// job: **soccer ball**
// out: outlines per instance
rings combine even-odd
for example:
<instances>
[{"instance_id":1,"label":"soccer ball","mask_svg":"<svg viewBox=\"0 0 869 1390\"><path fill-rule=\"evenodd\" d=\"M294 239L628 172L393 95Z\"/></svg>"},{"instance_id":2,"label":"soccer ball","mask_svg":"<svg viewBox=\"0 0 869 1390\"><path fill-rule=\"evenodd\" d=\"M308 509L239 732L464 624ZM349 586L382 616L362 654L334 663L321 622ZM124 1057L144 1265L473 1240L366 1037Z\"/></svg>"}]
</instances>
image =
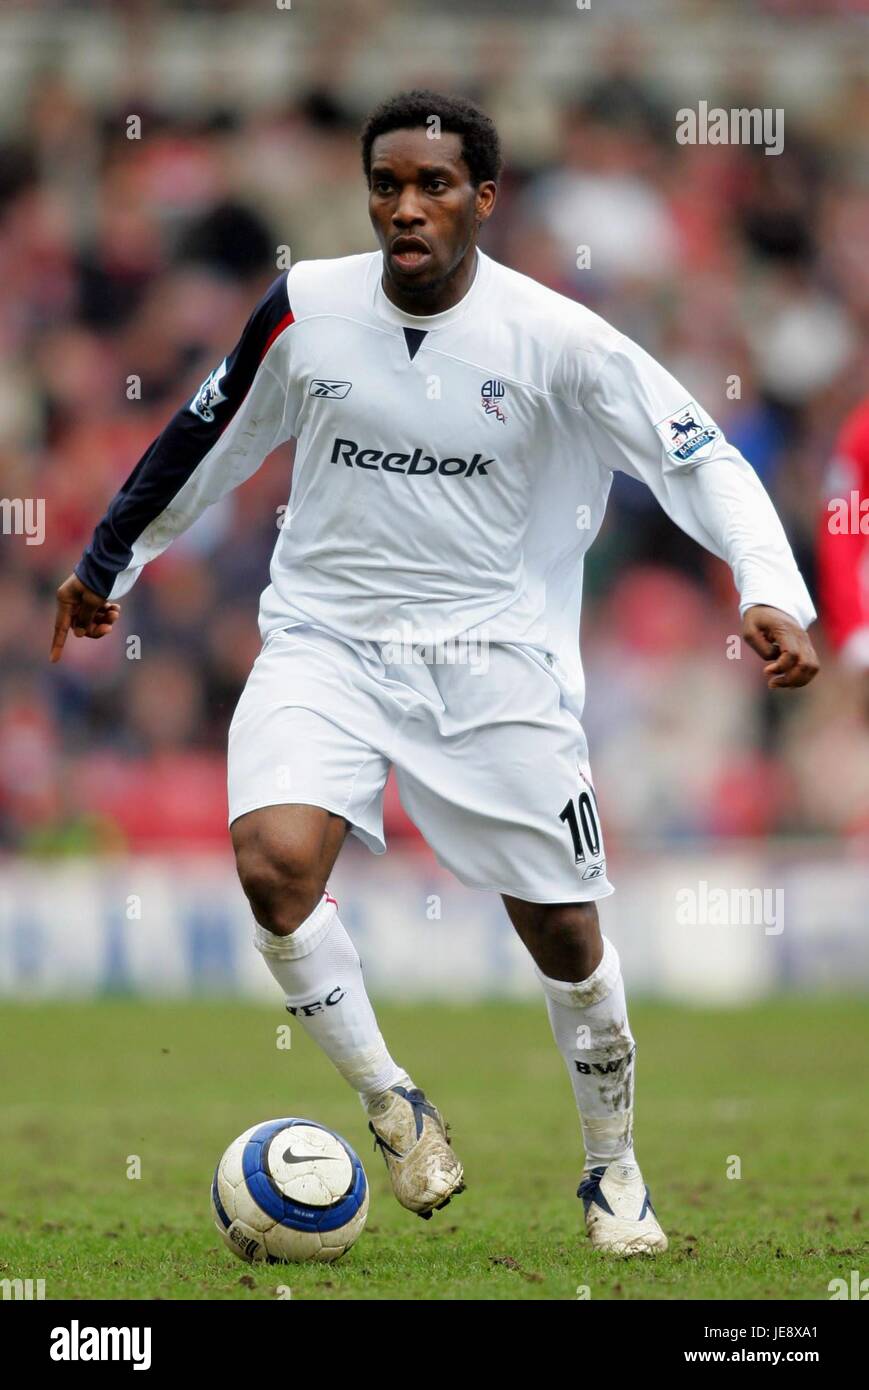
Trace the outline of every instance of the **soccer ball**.
<instances>
[{"instance_id":1,"label":"soccer ball","mask_svg":"<svg viewBox=\"0 0 869 1390\"><path fill-rule=\"evenodd\" d=\"M228 1247L246 1262L335 1261L353 1245L364 1227L369 1203L368 1182L360 1160L346 1141L323 1125L301 1118L280 1118L249 1128L230 1145L216 1167L211 1192L212 1210L216 1226Z\"/></svg>"}]
</instances>

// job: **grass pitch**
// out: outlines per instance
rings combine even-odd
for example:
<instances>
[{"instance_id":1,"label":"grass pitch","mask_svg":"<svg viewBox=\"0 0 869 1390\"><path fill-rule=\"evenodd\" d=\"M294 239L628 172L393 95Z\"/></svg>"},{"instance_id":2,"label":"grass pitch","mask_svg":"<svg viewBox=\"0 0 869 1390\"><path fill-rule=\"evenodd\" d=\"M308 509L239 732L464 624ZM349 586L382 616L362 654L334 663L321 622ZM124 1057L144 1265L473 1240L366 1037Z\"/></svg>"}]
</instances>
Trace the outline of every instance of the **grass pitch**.
<instances>
[{"instance_id":1,"label":"grass pitch","mask_svg":"<svg viewBox=\"0 0 869 1390\"><path fill-rule=\"evenodd\" d=\"M467 1191L426 1223L396 1205L357 1100L296 1024L289 1051L276 1047L277 1028L288 1018L281 1010L228 1003L146 1004L122 1000L83 1005L5 1005L0 1011L4 1058L0 1097L0 1278L44 1278L46 1299L412 1299L416 1300L745 1299L827 1300L829 1280L869 1267L869 1242L860 1209L869 1179L869 1117L864 1100L869 1023L860 1000L785 999L743 1010L714 1013L635 1003L630 1016L638 1042L637 1153L672 1248L658 1260L618 1260L589 1250L575 1191L582 1165L578 1127L567 1074L551 1040L543 1004L381 1007L377 1012L391 1050L444 1112L466 1169ZM351 1252L335 1265L248 1267L225 1250L210 1222L209 1187L215 1163L230 1140L254 1122L287 1114L309 1116L339 1130L360 1153L372 1186L368 1226ZM129 1178L132 1155L141 1160L141 1178Z\"/></svg>"}]
</instances>

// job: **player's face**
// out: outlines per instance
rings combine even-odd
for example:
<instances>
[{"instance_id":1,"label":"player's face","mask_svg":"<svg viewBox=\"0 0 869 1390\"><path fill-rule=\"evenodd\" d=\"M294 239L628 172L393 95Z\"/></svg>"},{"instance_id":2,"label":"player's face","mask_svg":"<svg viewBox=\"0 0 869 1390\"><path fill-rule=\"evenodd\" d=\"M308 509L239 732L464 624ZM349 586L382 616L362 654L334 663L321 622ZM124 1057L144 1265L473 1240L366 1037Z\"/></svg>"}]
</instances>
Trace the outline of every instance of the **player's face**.
<instances>
[{"instance_id":1,"label":"player's face","mask_svg":"<svg viewBox=\"0 0 869 1390\"><path fill-rule=\"evenodd\" d=\"M383 252L385 286L397 303L405 297L432 313L448 306L449 301L461 298L473 267L477 231L494 206L496 187L491 181L475 186L463 157L461 135L445 131L436 139L430 139L425 128L392 131L377 137L372 145L369 190L369 213Z\"/></svg>"}]
</instances>

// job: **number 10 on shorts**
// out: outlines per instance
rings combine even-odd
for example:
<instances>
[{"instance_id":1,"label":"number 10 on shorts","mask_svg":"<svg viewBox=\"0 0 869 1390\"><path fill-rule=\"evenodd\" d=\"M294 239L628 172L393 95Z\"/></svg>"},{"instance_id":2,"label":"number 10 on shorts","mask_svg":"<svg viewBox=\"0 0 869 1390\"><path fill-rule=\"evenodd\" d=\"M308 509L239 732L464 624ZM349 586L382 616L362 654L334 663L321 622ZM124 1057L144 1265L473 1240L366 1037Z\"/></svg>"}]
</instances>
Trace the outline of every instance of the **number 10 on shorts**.
<instances>
[{"instance_id":1,"label":"number 10 on shorts","mask_svg":"<svg viewBox=\"0 0 869 1390\"><path fill-rule=\"evenodd\" d=\"M576 864L585 864L588 858L595 859L599 858L601 851L601 834L595 806L588 791L582 790L575 801L569 799L558 818L568 826L572 840Z\"/></svg>"}]
</instances>

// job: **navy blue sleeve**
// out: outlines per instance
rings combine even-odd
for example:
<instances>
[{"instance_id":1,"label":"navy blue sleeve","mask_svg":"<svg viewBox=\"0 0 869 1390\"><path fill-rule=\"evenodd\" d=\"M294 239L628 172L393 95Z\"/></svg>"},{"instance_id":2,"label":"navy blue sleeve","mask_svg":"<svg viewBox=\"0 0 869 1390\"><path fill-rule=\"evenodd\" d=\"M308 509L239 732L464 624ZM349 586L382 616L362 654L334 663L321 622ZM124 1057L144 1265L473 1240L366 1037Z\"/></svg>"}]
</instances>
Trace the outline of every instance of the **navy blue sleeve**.
<instances>
[{"instance_id":1,"label":"navy blue sleeve","mask_svg":"<svg viewBox=\"0 0 869 1390\"><path fill-rule=\"evenodd\" d=\"M132 586L143 564L163 550L209 504L251 474L274 445L283 400L275 378L263 365L270 348L293 320L287 292L287 274L278 276L252 313L234 350L208 377L190 401L180 408L145 452L109 506L74 571L81 582L105 598L118 597ZM255 394L258 443L234 448L231 470L221 443L231 424Z\"/></svg>"}]
</instances>

